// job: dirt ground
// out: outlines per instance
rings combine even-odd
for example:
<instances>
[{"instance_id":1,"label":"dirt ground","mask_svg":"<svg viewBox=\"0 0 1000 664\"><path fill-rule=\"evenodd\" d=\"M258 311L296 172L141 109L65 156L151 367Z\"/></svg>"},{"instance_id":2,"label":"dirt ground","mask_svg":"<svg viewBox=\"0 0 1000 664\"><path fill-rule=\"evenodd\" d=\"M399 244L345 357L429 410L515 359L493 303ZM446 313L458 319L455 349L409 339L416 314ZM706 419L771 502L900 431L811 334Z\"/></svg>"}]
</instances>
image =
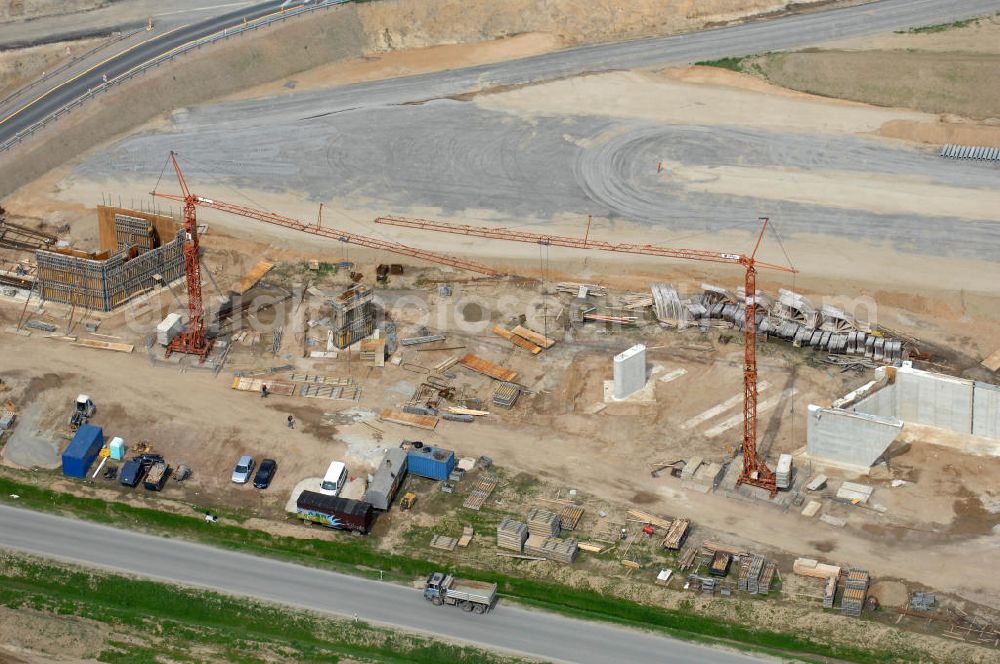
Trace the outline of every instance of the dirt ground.
<instances>
[{"instance_id":1,"label":"dirt ground","mask_svg":"<svg viewBox=\"0 0 1000 664\"><path fill-rule=\"evenodd\" d=\"M614 0L594 0L583 5L573 0L513 0L508 2L444 0L431 4L417 0L384 0L364 5L359 14L378 51L500 38L535 32L551 35L568 44L574 44L615 39L628 39L693 30L743 19L749 16L786 11L790 6L799 11L814 6L827 6L831 3L820 0L792 3L779 0L683 0L667 3L656 0L634 0L626 7Z\"/></svg>"},{"instance_id":2,"label":"dirt ground","mask_svg":"<svg viewBox=\"0 0 1000 664\"><path fill-rule=\"evenodd\" d=\"M101 42L98 38L68 42L61 42L21 49L0 51L0 99L44 73L55 68L76 54L86 52Z\"/></svg>"},{"instance_id":3,"label":"dirt ground","mask_svg":"<svg viewBox=\"0 0 1000 664\"><path fill-rule=\"evenodd\" d=\"M894 607L907 589L928 588L950 593L957 607L1000 607L1000 578L968 575L968 561L995 565L1000 506L998 461L913 430L895 449L890 465L863 479L800 461L803 479L821 471L830 475L832 489L806 498L822 500L824 514L847 519L843 529L800 516L800 506L752 501L726 489L711 493L675 478L650 476L648 463L700 455L717 462L728 458L738 439L738 426L711 437L708 431L734 415L735 407L688 427L715 406L739 394L742 355L730 331L565 329L563 321L543 316L568 306L568 296L550 296L539 310L539 283L526 279L493 283L447 269L407 266L407 274L377 292L391 307L401 336L412 336L422 324L448 334L449 351L405 349L403 366L367 367L353 354L330 360L303 360L303 338L310 334L292 300L280 351L272 355L269 331L253 347L237 343L222 374L199 371L189 362L152 362L143 341L174 300L164 293L137 307L139 327L126 327L124 314L103 318L99 331L137 345L131 356L77 348L59 340L0 333L3 378L13 389L5 394L31 415L32 434L16 444L64 444L66 412L77 392L88 392L99 405L95 422L130 442L148 440L171 461L192 465L193 479L153 495L100 481L90 486L53 478L53 487L181 511L208 505L270 531L313 537L328 536L285 522L282 507L296 480L321 473L332 458L347 459L353 476L368 473L384 447L419 438L469 456L490 455L506 479L490 510L521 510L534 492L563 496L572 488L586 496L590 516L602 509L620 516L628 506L694 519L699 540L712 538L773 553L791 578L790 560L801 555L872 570L880 602ZM914 110L882 108L802 94L725 70L697 67L658 72L629 72L586 77L476 97L476 105L525 117L586 112L661 124L738 125L835 135L862 135L919 149L944 135L989 137L998 127ZM788 246L798 263L810 266L795 288L815 297L847 291L877 298L882 322L955 351L933 358L950 372L995 380L975 364L998 345L1000 322L995 306L995 263L926 255L902 273L907 257L889 247L863 248L844 238L823 234ZM914 179L900 189L846 172L775 172L745 167L700 170L668 164L664 178L684 179L690 187L791 200L807 197L830 205L839 195L872 188L852 205L909 214L948 199L968 219L994 219L998 201L971 189L954 191ZM378 410L405 402L435 362L469 351L515 370L534 394L473 424L441 422L433 432L377 421ZM245 221L207 214L206 265L223 290L261 257L282 263L266 281L294 292L298 283L333 292L349 284L345 274L320 277L303 268L306 259L354 260L370 282L376 264L390 257L306 238L282 229L255 226L251 242ZM599 281L619 291L644 290L654 277L693 294L702 281L736 287L733 270L664 264L618 256L540 259L534 246L516 247L438 236L434 248L483 260L528 277L546 276L547 290L556 279ZM777 406L762 413L760 428L770 456L799 450L805 443L805 407L827 402L869 379L829 368L808 352L774 341L761 348L761 402L778 397ZM294 77L295 89L436 70L454 59L470 64L552 49L579 38L602 39L599 22L580 16L566 27L475 46L443 46L358 59L335 71L326 66ZM116 183L73 180L65 167L20 190L4 203L24 220L57 228L66 222L74 245L93 243L96 230L87 208ZM231 371L283 364L311 373L353 377L364 389L359 402L258 395L230 390ZM638 341L650 348L654 402L647 404L611 404L601 410L603 381L611 377L610 357ZM386 36L380 49L450 41L449 33L428 32L413 2L366 4L365 29ZM838 617L771 603L697 601L698 610L739 618L755 612L758 623L821 633L846 629ZM422 487L419 510L381 520L377 535L388 548L422 546L449 503L429 487ZM596 583L597 570L618 593L648 599L655 591L624 576L615 560L538 572L568 582ZM536 358L514 350L489 329L521 312L560 342ZM232 485L227 479L238 454L279 459L278 478L265 493ZM309 218L315 205L298 191L246 192L257 205ZM871 507L845 505L832 495L843 478L871 483L876 488ZM939 638L920 642L947 661L990 661L989 655ZM460 393L488 399L490 380L457 367L452 381ZM890 644L914 638L874 622L852 623L864 638ZM617 220L611 228L617 240L648 240L648 227ZM24 303L0 298L0 331L17 318ZM886 36L886 44L930 40L946 52L942 34ZM563 216L550 220L549 231L579 233L580 219ZM815 604L816 584L785 578L787 593L802 591ZM64 325L69 311L50 303L38 317ZM496 15L489 34L516 34L511 17ZM282 94L286 81L254 89L246 96ZM436 296L437 280L456 287L451 299ZM663 383L656 376L684 368L681 378ZM759 285L772 293L783 282L768 279ZM294 432L283 424L288 413L298 420ZM683 21L721 20L688 13ZM667 605L685 596L655 595ZM903 627L919 629L919 620L906 618ZM60 379L35 388L56 370ZM412 295L418 304L405 307L399 301ZM453 514L445 528L461 531ZM73 334L87 336L78 322Z\"/></svg>"},{"instance_id":4,"label":"dirt ground","mask_svg":"<svg viewBox=\"0 0 1000 664\"><path fill-rule=\"evenodd\" d=\"M797 52L763 55L744 61L743 69L773 83L793 89L830 97L853 100L882 106L910 108L931 113L951 114L980 121L1000 119L1000 48L1000 17L989 17L965 26L935 32L894 34L875 39L846 41L837 44L838 48L809 49ZM984 145L1000 146L995 137Z\"/></svg>"},{"instance_id":5,"label":"dirt ground","mask_svg":"<svg viewBox=\"0 0 1000 664\"><path fill-rule=\"evenodd\" d=\"M888 513L849 509L830 500L827 511L848 518L849 528L816 536L830 527L764 506L689 489L675 480L649 477L649 462L701 455L722 462L737 444L738 425L712 436L709 431L738 412L735 406L709 417L700 415L739 394L741 352L725 330L672 332L658 329L609 333L595 327L569 331L542 316L567 306L567 296L550 296L540 305L536 282L520 281L504 286L481 280L463 284L462 274L414 269L377 293L392 313L401 336L412 336L421 324L448 334L448 344L463 348L445 351L401 350L404 366L368 367L355 356L316 360L302 359L303 321L287 313L281 350L273 356L267 331L255 347L235 344L223 374L198 371L189 362L152 364L144 350L144 337L173 300L167 295L137 308L145 329L124 327L122 314L103 319L99 330L138 347L132 355L77 349L59 340L3 335L5 380L11 387L10 397L24 410L43 398L50 440L65 441L66 412L78 392L87 392L98 405L97 423L131 443L146 439L173 462L192 466L195 477L152 498L219 506L249 516L280 517L288 493L299 479L320 474L332 458L346 458L354 476L368 474L383 448L414 437L458 450L464 456L489 455L510 472L520 472L564 488L584 488L612 504L642 503L666 513L681 512L719 533L802 555L823 555L985 600L1000 588L967 589L964 576L939 562L959 549L989 551L991 530L1000 520L990 511L996 500L989 483L997 470L993 459L968 456L951 448L912 443L893 459L891 476L877 479L877 501ZM519 380L535 392L510 413L498 412L475 424L441 422L433 433L377 421L378 410L405 402L422 379L420 369L468 351L520 372ZM776 407L761 413L760 429L771 454L797 451L804 443L804 414L807 403L824 403L863 382L863 378L829 369L779 341L761 348L761 403L777 397ZM267 280L293 291L294 285L310 283L331 293L348 285L347 275L312 277L300 261L308 256L233 239L211 228L204 240L206 263L218 284L233 283L257 254L289 262ZM229 388L231 371L292 363L304 372L353 377L364 389L359 403L240 393ZM640 340L648 345L655 400L648 404L611 404L593 415L602 400L603 381L611 377L610 357ZM561 342L537 358L517 351L488 330L519 313ZM266 493L229 484L231 464L242 453L278 458L281 471ZM490 379L457 368L453 384L461 394L488 399ZM416 285L443 279L454 285L455 295L445 299ZM65 322L67 308L49 303L39 319ZM20 305L11 302L0 310L7 322L20 315ZM685 368L685 375L664 384L655 376ZM118 487L98 482L98 488L109 495L124 495ZM926 467L952 466L947 477L927 471ZM900 488L887 488L890 477L912 483ZM284 425L288 413L298 420L294 432ZM925 545L918 556L908 556L918 541ZM59 366L59 381L44 377ZM85 336L78 316L74 334ZM762 507L774 518L759 519Z\"/></svg>"},{"instance_id":6,"label":"dirt ground","mask_svg":"<svg viewBox=\"0 0 1000 664\"><path fill-rule=\"evenodd\" d=\"M96 8L107 4L107 0L10 0L0 4L0 22L13 21L77 12Z\"/></svg>"}]
</instances>

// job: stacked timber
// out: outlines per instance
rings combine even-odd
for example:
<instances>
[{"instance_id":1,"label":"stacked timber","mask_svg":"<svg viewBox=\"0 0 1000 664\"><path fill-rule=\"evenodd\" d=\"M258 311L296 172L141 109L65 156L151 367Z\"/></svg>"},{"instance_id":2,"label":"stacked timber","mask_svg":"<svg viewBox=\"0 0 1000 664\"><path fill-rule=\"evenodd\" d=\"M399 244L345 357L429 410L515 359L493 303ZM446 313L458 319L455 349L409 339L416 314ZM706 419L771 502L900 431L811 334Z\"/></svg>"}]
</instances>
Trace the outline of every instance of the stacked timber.
<instances>
[{"instance_id":1,"label":"stacked timber","mask_svg":"<svg viewBox=\"0 0 1000 664\"><path fill-rule=\"evenodd\" d=\"M834 606L835 599L838 582L838 576L830 576L826 581L824 585L823 606L825 608L832 609Z\"/></svg>"},{"instance_id":2,"label":"stacked timber","mask_svg":"<svg viewBox=\"0 0 1000 664\"><path fill-rule=\"evenodd\" d=\"M844 614L856 617L860 616L865 602L870 580L870 576L866 570L851 568L848 572L842 599L842 610Z\"/></svg>"},{"instance_id":3,"label":"stacked timber","mask_svg":"<svg viewBox=\"0 0 1000 664\"><path fill-rule=\"evenodd\" d=\"M815 559L797 558L793 564L793 572L798 575L823 579L826 579L832 576L839 578L841 571L841 567L820 563Z\"/></svg>"},{"instance_id":4,"label":"stacked timber","mask_svg":"<svg viewBox=\"0 0 1000 664\"><path fill-rule=\"evenodd\" d=\"M684 543L690 531L691 520L681 518L677 518L672 521L662 542L662 546L667 549L674 550L680 550Z\"/></svg>"},{"instance_id":5,"label":"stacked timber","mask_svg":"<svg viewBox=\"0 0 1000 664\"><path fill-rule=\"evenodd\" d=\"M560 515L545 509L535 508L528 514L527 523L529 533L534 536L557 537L561 529L561 520Z\"/></svg>"},{"instance_id":6,"label":"stacked timber","mask_svg":"<svg viewBox=\"0 0 1000 664\"><path fill-rule=\"evenodd\" d=\"M514 550L520 552L524 551L524 544L528 536L528 525L510 518L506 516L497 527L497 547L505 549Z\"/></svg>"},{"instance_id":7,"label":"stacked timber","mask_svg":"<svg viewBox=\"0 0 1000 664\"><path fill-rule=\"evenodd\" d=\"M560 539L556 537L547 537L540 535L529 535L524 546L524 552L529 555L540 556L549 559L568 564L574 561L579 549L576 539Z\"/></svg>"},{"instance_id":8,"label":"stacked timber","mask_svg":"<svg viewBox=\"0 0 1000 664\"><path fill-rule=\"evenodd\" d=\"M768 595L777 569L775 561L767 561L761 574L758 585L758 594Z\"/></svg>"}]
</instances>

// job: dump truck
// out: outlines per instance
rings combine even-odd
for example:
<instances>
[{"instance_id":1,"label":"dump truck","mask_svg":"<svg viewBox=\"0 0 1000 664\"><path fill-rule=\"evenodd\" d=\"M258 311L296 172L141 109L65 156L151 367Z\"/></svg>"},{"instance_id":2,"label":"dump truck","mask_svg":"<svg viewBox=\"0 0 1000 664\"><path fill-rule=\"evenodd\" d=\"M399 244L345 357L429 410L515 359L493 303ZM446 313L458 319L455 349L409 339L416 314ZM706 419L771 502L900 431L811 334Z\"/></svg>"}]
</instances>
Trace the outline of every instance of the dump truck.
<instances>
[{"instance_id":1,"label":"dump truck","mask_svg":"<svg viewBox=\"0 0 1000 664\"><path fill-rule=\"evenodd\" d=\"M151 491L161 491L170 473L170 467L165 461L157 461L150 466L143 482L144 488Z\"/></svg>"},{"instance_id":2,"label":"dump truck","mask_svg":"<svg viewBox=\"0 0 1000 664\"><path fill-rule=\"evenodd\" d=\"M441 572L434 572L428 577L423 593L425 599L437 606L444 604L457 606L468 612L482 614L491 609L496 598L497 584L459 579Z\"/></svg>"}]
</instances>

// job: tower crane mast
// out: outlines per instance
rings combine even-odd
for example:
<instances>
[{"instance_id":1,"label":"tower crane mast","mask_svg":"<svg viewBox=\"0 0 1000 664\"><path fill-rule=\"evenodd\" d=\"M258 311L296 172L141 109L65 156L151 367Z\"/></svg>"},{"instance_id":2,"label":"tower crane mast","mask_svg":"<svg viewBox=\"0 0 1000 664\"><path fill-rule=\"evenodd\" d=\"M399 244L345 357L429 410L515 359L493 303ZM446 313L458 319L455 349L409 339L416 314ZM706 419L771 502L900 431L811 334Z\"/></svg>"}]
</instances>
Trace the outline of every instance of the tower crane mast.
<instances>
[{"instance_id":1,"label":"tower crane mast","mask_svg":"<svg viewBox=\"0 0 1000 664\"><path fill-rule=\"evenodd\" d=\"M756 255L769 221L766 217L751 255L695 249L673 248L646 244L642 245L623 243L615 244L604 241L590 239L589 232L582 238L533 233L497 227L489 228L394 216L376 218L375 223L428 231L441 232L487 238L580 249L588 249L741 265L745 272L744 295L743 430L742 440L743 462L738 484L747 484L767 489L773 497L777 490L775 473L767 466L757 447L756 278L758 268L795 273L795 268L758 261Z\"/></svg>"}]
</instances>

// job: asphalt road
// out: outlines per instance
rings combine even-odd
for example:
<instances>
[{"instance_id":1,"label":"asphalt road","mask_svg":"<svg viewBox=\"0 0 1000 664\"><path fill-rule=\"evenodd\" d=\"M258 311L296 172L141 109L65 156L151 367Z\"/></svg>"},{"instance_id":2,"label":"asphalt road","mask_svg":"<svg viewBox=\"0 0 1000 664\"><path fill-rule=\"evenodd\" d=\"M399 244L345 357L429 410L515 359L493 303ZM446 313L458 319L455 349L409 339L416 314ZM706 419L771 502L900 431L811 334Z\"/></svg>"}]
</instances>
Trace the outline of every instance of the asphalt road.
<instances>
[{"instance_id":1,"label":"asphalt road","mask_svg":"<svg viewBox=\"0 0 1000 664\"><path fill-rule=\"evenodd\" d=\"M39 90L38 97L0 120L0 143L5 142L20 132L84 94L89 90L102 84L105 76L110 80L166 52L186 43L239 24L245 19L250 20L275 12L282 4L281 0L270 1L246 6L181 26L121 51L70 80L59 84L52 88Z\"/></svg>"},{"instance_id":2,"label":"asphalt road","mask_svg":"<svg viewBox=\"0 0 1000 664\"><path fill-rule=\"evenodd\" d=\"M415 589L334 573L177 540L144 535L90 523L0 505L0 546L155 579L224 591L230 593L345 616L357 615L362 620L491 648L516 652L556 661L603 664L607 662L693 664L746 664L763 661L749 656L678 641L650 633L570 619L553 614L516 607L501 600L492 612L483 616L467 614L454 607L432 607Z\"/></svg>"}]
</instances>

